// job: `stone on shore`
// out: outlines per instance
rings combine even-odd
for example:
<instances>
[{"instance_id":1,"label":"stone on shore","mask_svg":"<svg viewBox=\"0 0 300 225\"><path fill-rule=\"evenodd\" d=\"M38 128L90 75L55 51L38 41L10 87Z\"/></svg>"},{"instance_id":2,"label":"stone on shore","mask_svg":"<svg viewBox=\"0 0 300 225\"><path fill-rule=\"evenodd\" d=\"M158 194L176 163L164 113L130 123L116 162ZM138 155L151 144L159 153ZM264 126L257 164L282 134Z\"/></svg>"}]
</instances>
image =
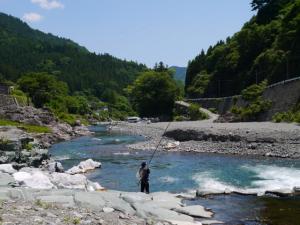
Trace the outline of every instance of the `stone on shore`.
<instances>
[{"instance_id":1,"label":"stone on shore","mask_svg":"<svg viewBox=\"0 0 300 225\"><path fill-rule=\"evenodd\" d=\"M156 206L151 204L150 205L146 203L134 203L133 206L136 211L136 214L140 217L146 219L151 218L160 220L165 221L179 221L190 222L194 222L194 218L186 215L183 215L171 210L164 208L160 208L160 206Z\"/></svg>"},{"instance_id":2,"label":"stone on shore","mask_svg":"<svg viewBox=\"0 0 300 225\"><path fill-rule=\"evenodd\" d=\"M0 186L8 186L10 183L14 183L15 181L13 177L14 176L9 175L11 174L5 173L0 172Z\"/></svg>"},{"instance_id":3,"label":"stone on shore","mask_svg":"<svg viewBox=\"0 0 300 225\"><path fill-rule=\"evenodd\" d=\"M42 202L51 203L58 203L64 206L65 207L73 207L75 206L75 202L74 201L73 196L60 196L51 195L47 196L41 196L37 197L37 200L41 200Z\"/></svg>"},{"instance_id":4,"label":"stone on shore","mask_svg":"<svg viewBox=\"0 0 300 225\"><path fill-rule=\"evenodd\" d=\"M105 207L102 209L104 213L111 213L115 211L113 208L107 207Z\"/></svg>"},{"instance_id":5,"label":"stone on shore","mask_svg":"<svg viewBox=\"0 0 300 225\"><path fill-rule=\"evenodd\" d=\"M50 189L54 188L54 186L51 182L50 180L44 173L40 172L35 172L32 174L25 172L18 172L13 174L14 179L21 185L27 187L37 189Z\"/></svg>"},{"instance_id":6,"label":"stone on shore","mask_svg":"<svg viewBox=\"0 0 300 225\"><path fill-rule=\"evenodd\" d=\"M13 168L12 164L1 164L0 167L0 172L11 174L16 173L14 172L18 172Z\"/></svg>"},{"instance_id":7,"label":"stone on shore","mask_svg":"<svg viewBox=\"0 0 300 225\"><path fill-rule=\"evenodd\" d=\"M196 196L199 197L204 197L212 195L218 195L225 194L225 190L211 189L200 189L196 191ZM228 194L231 192L226 193Z\"/></svg>"},{"instance_id":8,"label":"stone on shore","mask_svg":"<svg viewBox=\"0 0 300 225\"><path fill-rule=\"evenodd\" d=\"M77 205L81 207L89 207L89 208L101 210L105 205L106 203L100 194L96 192L87 193L85 192L76 192L74 196L74 199Z\"/></svg>"},{"instance_id":9,"label":"stone on shore","mask_svg":"<svg viewBox=\"0 0 300 225\"><path fill-rule=\"evenodd\" d=\"M291 189L279 189L275 190L269 190L265 192L265 194L269 194L274 195L281 197L285 197L290 196L293 194L293 190Z\"/></svg>"},{"instance_id":10,"label":"stone on shore","mask_svg":"<svg viewBox=\"0 0 300 225\"><path fill-rule=\"evenodd\" d=\"M88 182L86 177L84 175L78 174L72 175L64 173L53 173L50 175L50 179L53 184L57 187L59 188L72 189L80 189L85 190L87 186Z\"/></svg>"},{"instance_id":11,"label":"stone on shore","mask_svg":"<svg viewBox=\"0 0 300 225\"><path fill-rule=\"evenodd\" d=\"M209 211L208 211L202 206L198 205L194 205L192 206L188 206L177 208L172 209L172 210L177 212L183 214L194 217L207 218L211 218L213 215L213 213Z\"/></svg>"},{"instance_id":12,"label":"stone on shore","mask_svg":"<svg viewBox=\"0 0 300 225\"><path fill-rule=\"evenodd\" d=\"M59 162L52 162L47 165L48 171L52 173L55 172L64 172L64 169L61 163Z\"/></svg>"},{"instance_id":13,"label":"stone on shore","mask_svg":"<svg viewBox=\"0 0 300 225\"><path fill-rule=\"evenodd\" d=\"M88 171L96 169L101 167L101 163L99 162L93 161L92 159L88 159L88 160L80 162L78 166L75 166L66 171L66 173L71 174L75 174L86 173Z\"/></svg>"}]
</instances>

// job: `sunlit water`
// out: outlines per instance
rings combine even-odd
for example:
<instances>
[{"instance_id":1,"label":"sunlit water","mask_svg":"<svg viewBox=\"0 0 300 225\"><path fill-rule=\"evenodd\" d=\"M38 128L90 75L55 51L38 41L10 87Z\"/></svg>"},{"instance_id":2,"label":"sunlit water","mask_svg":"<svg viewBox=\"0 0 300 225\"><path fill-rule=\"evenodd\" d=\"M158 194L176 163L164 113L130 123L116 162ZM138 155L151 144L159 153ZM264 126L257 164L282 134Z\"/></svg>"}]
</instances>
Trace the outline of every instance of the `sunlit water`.
<instances>
[{"instance_id":1,"label":"sunlit water","mask_svg":"<svg viewBox=\"0 0 300 225\"><path fill-rule=\"evenodd\" d=\"M262 193L266 190L271 190L282 188L292 188L296 186L300 186L300 160L255 158L231 156L212 154L174 153L165 153L158 152L155 156L150 166L151 171L150 178L150 191L188 192L192 192L198 189L211 189L253 192ZM126 147L127 144L145 140L140 136L136 136L112 133L107 132L105 127L99 126L90 128L96 134L91 137L83 137L54 145L50 151L53 157L62 162L64 167L67 169L85 159L91 158L102 163L102 168L87 174L88 178L99 183L106 188L127 191L139 191L136 178L136 173L141 162L149 160L152 152L146 151L129 151ZM259 224L253 221L255 217L259 217L262 210L265 206L264 199L256 197L231 195L232 196L218 196L211 199L199 199L186 203L191 204L201 204L213 209L216 213L216 219L220 219L230 221L234 224L242 218L248 218L244 224ZM291 200L299 202L297 198Z\"/></svg>"}]
</instances>

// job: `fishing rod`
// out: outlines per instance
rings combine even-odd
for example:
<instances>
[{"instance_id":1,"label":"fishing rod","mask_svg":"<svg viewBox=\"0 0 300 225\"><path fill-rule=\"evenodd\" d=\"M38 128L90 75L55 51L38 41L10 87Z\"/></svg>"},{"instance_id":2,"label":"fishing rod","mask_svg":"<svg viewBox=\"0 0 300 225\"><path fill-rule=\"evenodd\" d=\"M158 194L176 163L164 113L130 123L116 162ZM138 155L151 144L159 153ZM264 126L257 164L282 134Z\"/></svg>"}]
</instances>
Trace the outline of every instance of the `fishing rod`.
<instances>
[{"instance_id":1,"label":"fishing rod","mask_svg":"<svg viewBox=\"0 0 300 225\"><path fill-rule=\"evenodd\" d=\"M171 123L171 122L172 121L168 122L167 126L164 131L160 139L160 140L157 145L155 150L151 156L150 160L148 162L148 169L150 165L154 156L158 149L163 139L165 134L169 127Z\"/></svg>"},{"instance_id":2,"label":"fishing rod","mask_svg":"<svg viewBox=\"0 0 300 225\"><path fill-rule=\"evenodd\" d=\"M152 159L153 159L156 152L157 152L158 148L160 145L166 132L168 129L171 123L171 121L169 122L168 123L160 139L160 140L156 146L155 150L154 151L151 156L150 160L149 160L147 165L148 167L148 169L152 161ZM136 175L137 179L139 179L138 183L136 184L139 185L141 181L140 178L139 170Z\"/></svg>"}]
</instances>

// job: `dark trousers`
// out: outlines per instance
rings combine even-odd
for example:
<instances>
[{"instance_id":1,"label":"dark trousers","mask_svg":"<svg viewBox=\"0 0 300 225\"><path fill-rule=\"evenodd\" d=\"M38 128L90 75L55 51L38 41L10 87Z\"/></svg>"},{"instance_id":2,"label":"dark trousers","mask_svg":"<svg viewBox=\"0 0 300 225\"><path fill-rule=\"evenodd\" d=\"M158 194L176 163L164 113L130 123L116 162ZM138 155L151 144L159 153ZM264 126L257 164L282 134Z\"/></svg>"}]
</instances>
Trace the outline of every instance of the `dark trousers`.
<instances>
[{"instance_id":1,"label":"dark trousers","mask_svg":"<svg viewBox=\"0 0 300 225\"><path fill-rule=\"evenodd\" d=\"M147 181L141 181L141 192L147 192L145 193L149 194L149 182Z\"/></svg>"}]
</instances>

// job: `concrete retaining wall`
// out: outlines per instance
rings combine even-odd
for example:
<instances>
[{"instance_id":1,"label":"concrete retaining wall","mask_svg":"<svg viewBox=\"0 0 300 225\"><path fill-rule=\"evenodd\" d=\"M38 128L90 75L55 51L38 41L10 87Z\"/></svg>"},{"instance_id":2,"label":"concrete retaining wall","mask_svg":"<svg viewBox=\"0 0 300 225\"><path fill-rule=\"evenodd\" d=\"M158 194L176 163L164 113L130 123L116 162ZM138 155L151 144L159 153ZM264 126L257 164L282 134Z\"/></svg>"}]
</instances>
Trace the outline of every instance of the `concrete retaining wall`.
<instances>
[{"instance_id":1,"label":"concrete retaining wall","mask_svg":"<svg viewBox=\"0 0 300 225\"><path fill-rule=\"evenodd\" d=\"M279 112L283 112L287 111L296 105L296 104L300 99L300 76L286 81L284 81L268 86L263 95L266 100L272 101L272 105L271 108L260 116L259 120L266 121L271 120L273 115ZM187 99L187 101L194 102L200 104L204 108L216 108L219 114L223 114L229 111L236 101L236 105L240 107L245 105L246 102L242 100L241 96L239 95L237 96L233 96L221 98L207 98L191 99Z\"/></svg>"}]
</instances>

